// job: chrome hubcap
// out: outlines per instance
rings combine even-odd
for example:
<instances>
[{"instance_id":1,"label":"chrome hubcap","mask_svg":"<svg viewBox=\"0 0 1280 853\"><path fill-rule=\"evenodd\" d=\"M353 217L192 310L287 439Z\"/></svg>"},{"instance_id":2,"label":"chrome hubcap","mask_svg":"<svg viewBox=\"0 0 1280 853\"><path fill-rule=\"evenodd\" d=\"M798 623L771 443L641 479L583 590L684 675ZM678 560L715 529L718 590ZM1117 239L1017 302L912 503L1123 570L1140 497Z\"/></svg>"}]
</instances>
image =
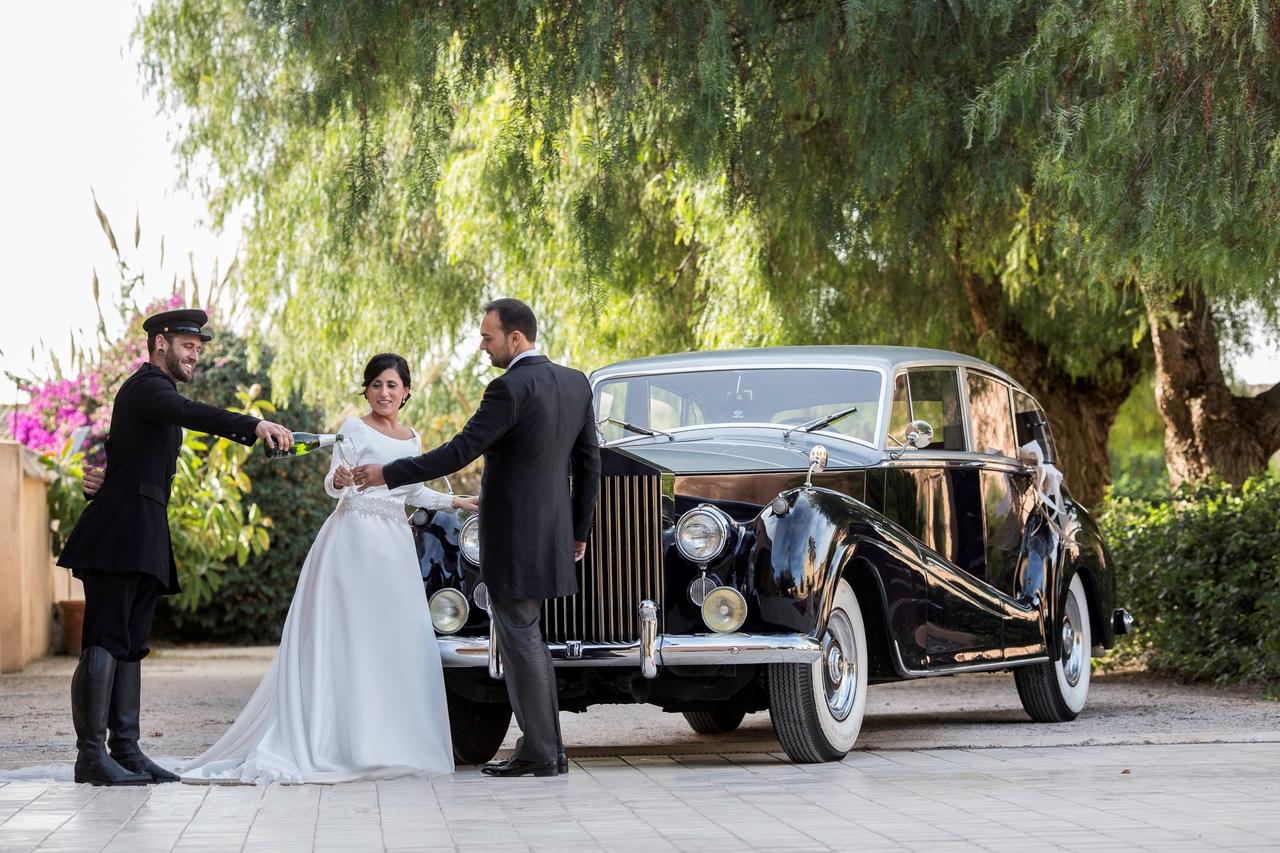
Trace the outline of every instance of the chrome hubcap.
<instances>
[{"instance_id":1,"label":"chrome hubcap","mask_svg":"<svg viewBox=\"0 0 1280 853\"><path fill-rule=\"evenodd\" d=\"M854 634L847 615L844 611L837 609L832 614L822 641L822 664L825 699L830 713L837 720L841 721L848 717L855 703L858 675Z\"/></svg>"},{"instance_id":2,"label":"chrome hubcap","mask_svg":"<svg viewBox=\"0 0 1280 853\"><path fill-rule=\"evenodd\" d=\"M1084 647L1082 632L1077 628L1081 623L1081 616L1078 604L1074 595L1068 594L1062 628L1062 667L1065 680L1073 687L1078 684L1085 665L1087 651Z\"/></svg>"}]
</instances>

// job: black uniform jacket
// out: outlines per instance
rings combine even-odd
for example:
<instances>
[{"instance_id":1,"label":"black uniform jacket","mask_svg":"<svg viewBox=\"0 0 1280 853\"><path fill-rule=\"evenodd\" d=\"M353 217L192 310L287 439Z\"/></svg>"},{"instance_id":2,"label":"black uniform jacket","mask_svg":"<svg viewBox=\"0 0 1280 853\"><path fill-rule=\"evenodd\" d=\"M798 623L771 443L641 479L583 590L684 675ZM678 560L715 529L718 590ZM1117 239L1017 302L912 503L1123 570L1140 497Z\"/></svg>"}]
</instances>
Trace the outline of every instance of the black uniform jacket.
<instances>
[{"instance_id":1,"label":"black uniform jacket","mask_svg":"<svg viewBox=\"0 0 1280 853\"><path fill-rule=\"evenodd\" d=\"M483 454L484 464L480 505L481 576L493 593L503 597L546 599L574 594L578 590L572 542L587 540L599 487L600 465L590 386L582 372L555 364L539 354L524 357L487 386L478 410L455 438L423 455L394 461L383 468L388 488L428 480L457 471Z\"/></svg>"},{"instance_id":2,"label":"black uniform jacket","mask_svg":"<svg viewBox=\"0 0 1280 853\"><path fill-rule=\"evenodd\" d=\"M78 571L140 572L157 576L168 595L179 591L167 519L167 505L182 438L182 427L228 438L246 445L254 444L258 419L189 400L179 394L173 379L147 362L123 383L115 398L106 449L107 465L103 484L76 524L58 561L58 565Z\"/></svg>"}]
</instances>

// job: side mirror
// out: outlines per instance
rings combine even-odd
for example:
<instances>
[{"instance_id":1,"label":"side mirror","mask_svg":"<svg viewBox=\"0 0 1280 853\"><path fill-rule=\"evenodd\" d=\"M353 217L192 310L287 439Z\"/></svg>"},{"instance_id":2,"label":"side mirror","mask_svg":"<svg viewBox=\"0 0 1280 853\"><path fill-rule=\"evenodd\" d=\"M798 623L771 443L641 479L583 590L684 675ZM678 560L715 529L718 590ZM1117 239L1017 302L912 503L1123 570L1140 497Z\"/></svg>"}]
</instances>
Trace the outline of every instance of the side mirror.
<instances>
[{"instance_id":1,"label":"side mirror","mask_svg":"<svg viewBox=\"0 0 1280 853\"><path fill-rule=\"evenodd\" d=\"M811 450L809 456L809 468L805 486L810 489L812 486L811 480L814 473L820 473L824 471L827 465L829 457L827 449L822 445L815 445Z\"/></svg>"},{"instance_id":2,"label":"side mirror","mask_svg":"<svg viewBox=\"0 0 1280 853\"><path fill-rule=\"evenodd\" d=\"M908 446L917 449L923 449L932 443L934 435L934 430L928 422L921 420L910 422L906 431L906 442Z\"/></svg>"}]
</instances>

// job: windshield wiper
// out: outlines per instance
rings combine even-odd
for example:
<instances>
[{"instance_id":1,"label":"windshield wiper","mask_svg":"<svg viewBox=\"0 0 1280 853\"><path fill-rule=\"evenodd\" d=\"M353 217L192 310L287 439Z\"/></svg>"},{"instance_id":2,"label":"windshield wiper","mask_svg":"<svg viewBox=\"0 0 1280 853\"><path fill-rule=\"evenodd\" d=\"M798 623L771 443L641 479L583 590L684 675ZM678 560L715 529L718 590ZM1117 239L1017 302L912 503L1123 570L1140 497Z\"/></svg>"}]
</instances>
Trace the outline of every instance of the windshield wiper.
<instances>
[{"instance_id":1,"label":"windshield wiper","mask_svg":"<svg viewBox=\"0 0 1280 853\"><path fill-rule=\"evenodd\" d=\"M856 405L848 408L829 415L822 416L806 423L790 428L783 433L784 441L794 431L810 432L820 429L859 411Z\"/></svg>"},{"instance_id":2,"label":"windshield wiper","mask_svg":"<svg viewBox=\"0 0 1280 853\"><path fill-rule=\"evenodd\" d=\"M628 430L647 436L664 436L673 442L674 436L669 432L648 428L633 424L611 417L606 417L597 421L597 428L606 423L611 423Z\"/></svg>"}]
</instances>

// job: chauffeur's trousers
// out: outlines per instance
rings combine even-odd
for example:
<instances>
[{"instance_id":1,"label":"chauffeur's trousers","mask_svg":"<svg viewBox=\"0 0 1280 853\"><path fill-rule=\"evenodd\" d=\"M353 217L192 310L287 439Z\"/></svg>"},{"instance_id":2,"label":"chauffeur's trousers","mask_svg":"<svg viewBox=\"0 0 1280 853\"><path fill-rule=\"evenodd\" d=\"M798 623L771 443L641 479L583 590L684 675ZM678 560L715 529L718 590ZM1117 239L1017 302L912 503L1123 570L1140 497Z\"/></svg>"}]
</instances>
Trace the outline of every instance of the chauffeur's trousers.
<instances>
[{"instance_id":1,"label":"chauffeur's trousers","mask_svg":"<svg viewBox=\"0 0 1280 853\"><path fill-rule=\"evenodd\" d=\"M502 659L509 698L518 725L522 732L514 751L514 758L539 763L555 763L563 749L558 712L558 701L553 663L539 624L543 601L536 599L513 599L491 596L490 614L497 622L498 649Z\"/></svg>"},{"instance_id":2,"label":"chauffeur's trousers","mask_svg":"<svg viewBox=\"0 0 1280 853\"><path fill-rule=\"evenodd\" d=\"M85 606L82 636L82 648L103 647L119 662L139 662L149 654L149 635L153 622L160 584L154 576L138 572L103 572L84 570L79 573L85 589Z\"/></svg>"}]
</instances>

